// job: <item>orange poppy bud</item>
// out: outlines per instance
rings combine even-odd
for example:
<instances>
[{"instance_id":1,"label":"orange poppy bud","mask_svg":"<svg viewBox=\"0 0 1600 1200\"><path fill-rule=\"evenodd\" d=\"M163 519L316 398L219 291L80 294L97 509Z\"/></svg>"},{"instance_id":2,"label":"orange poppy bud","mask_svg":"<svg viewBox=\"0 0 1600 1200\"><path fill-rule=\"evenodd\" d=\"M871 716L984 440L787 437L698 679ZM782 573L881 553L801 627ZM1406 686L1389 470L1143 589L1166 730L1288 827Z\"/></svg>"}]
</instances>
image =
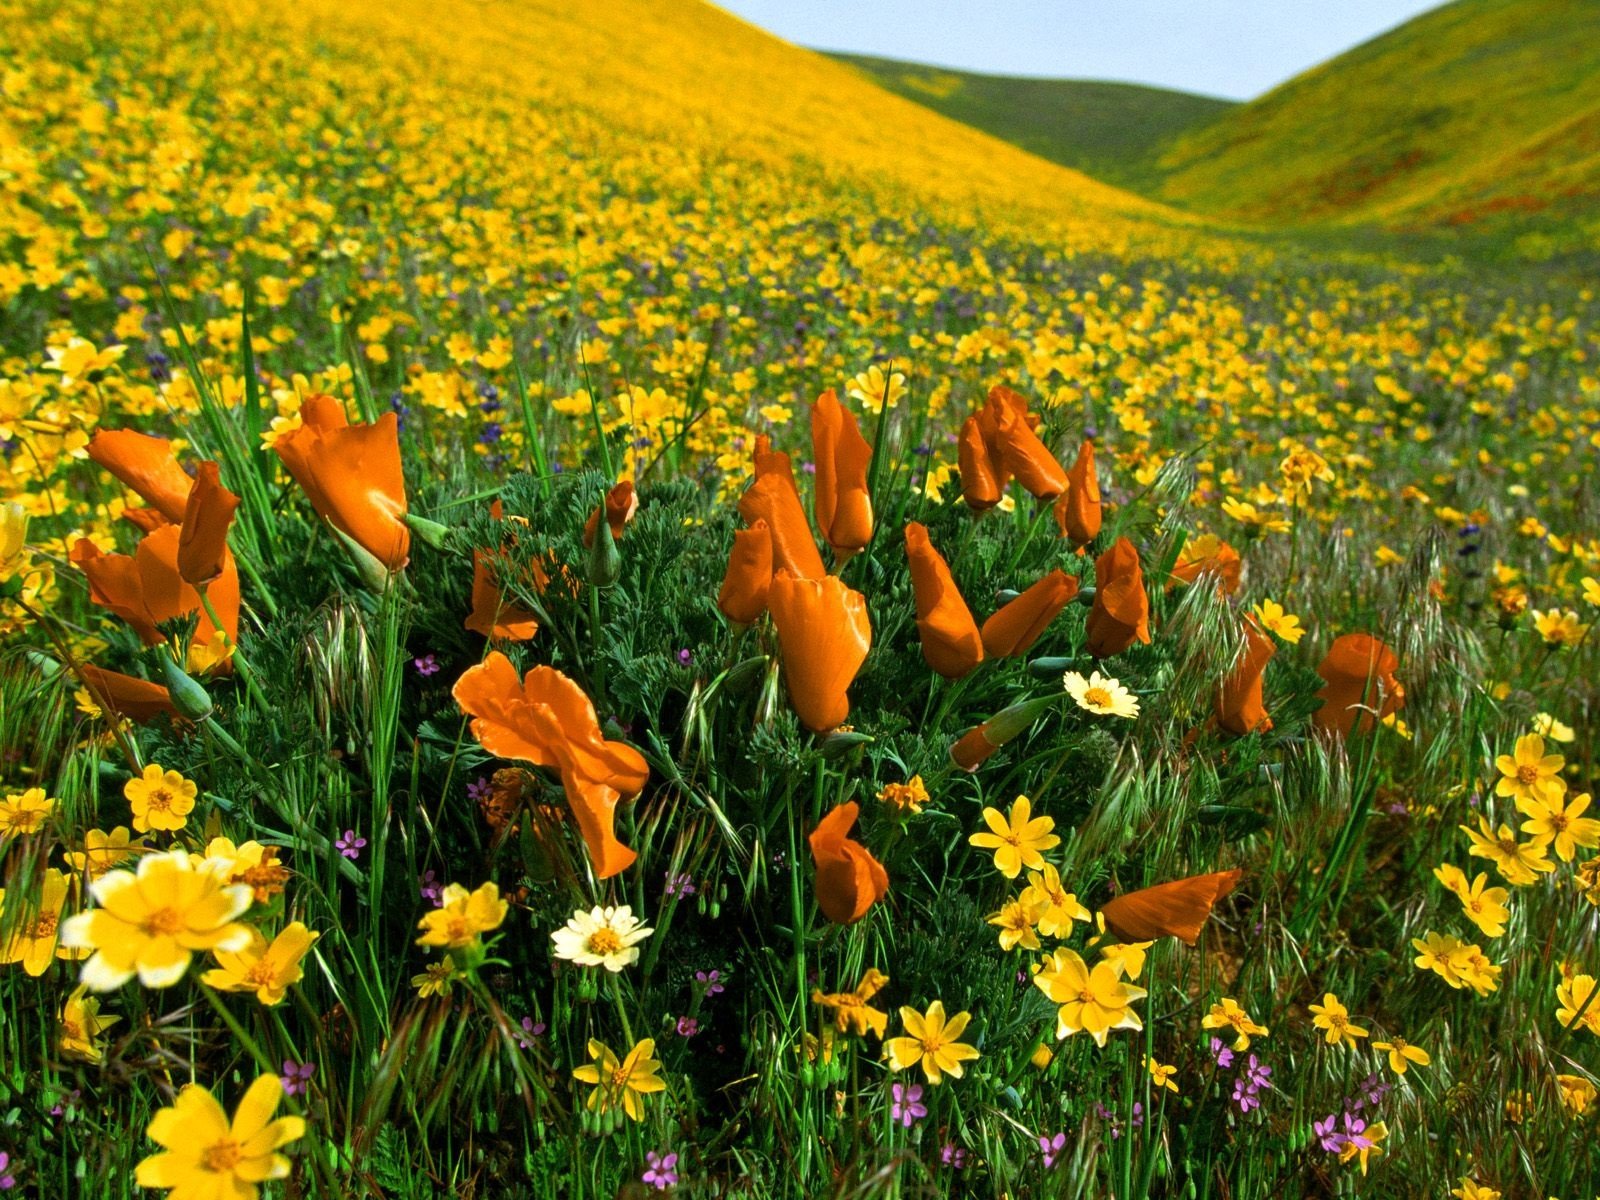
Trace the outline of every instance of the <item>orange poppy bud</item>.
<instances>
[{"instance_id":1,"label":"orange poppy bud","mask_svg":"<svg viewBox=\"0 0 1600 1200\"><path fill-rule=\"evenodd\" d=\"M952 747L951 756L954 763L969 772L974 771L981 763L1032 725L1055 701L1055 696L1043 696L1015 703L1000 711L977 727L967 731Z\"/></svg>"},{"instance_id":2,"label":"orange poppy bud","mask_svg":"<svg viewBox=\"0 0 1600 1200\"><path fill-rule=\"evenodd\" d=\"M916 619L924 658L932 669L946 678L958 678L970 672L984 658L984 645L975 619L953 580L946 561L932 545L924 525L911 521L904 532L914 590L917 615Z\"/></svg>"},{"instance_id":3,"label":"orange poppy bud","mask_svg":"<svg viewBox=\"0 0 1600 1200\"><path fill-rule=\"evenodd\" d=\"M854 416L842 406L831 388L820 395L812 408L811 425L815 466L814 511L817 527L833 549L837 561L845 559L865 548L873 533L873 510L867 480L872 450L861 434Z\"/></svg>"},{"instance_id":4,"label":"orange poppy bud","mask_svg":"<svg viewBox=\"0 0 1600 1200\"><path fill-rule=\"evenodd\" d=\"M241 499L221 484L218 464L208 461L200 464L188 497L180 531L177 565L180 578L196 586L208 584L222 573L227 555L227 536Z\"/></svg>"},{"instance_id":5,"label":"orange poppy bud","mask_svg":"<svg viewBox=\"0 0 1600 1200\"><path fill-rule=\"evenodd\" d=\"M94 701L104 711L142 723L146 722L163 712L173 716L177 715L167 688L145 680L86 664L78 668L78 674Z\"/></svg>"},{"instance_id":6,"label":"orange poppy bud","mask_svg":"<svg viewBox=\"0 0 1600 1200\"><path fill-rule=\"evenodd\" d=\"M1067 488L1057 499L1053 511L1062 536L1070 539L1074 547L1082 547L1093 541L1100 531L1102 523L1102 506L1092 441L1084 440L1081 445L1078 456L1067 475Z\"/></svg>"},{"instance_id":7,"label":"orange poppy bud","mask_svg":"<svg viewBox=\"0 0 1600 1200\"><path fill-rule=\"evenodd\" d=\"M1003 477L991 456L978 418L974 416L966 419L961 428L958 445L958 464L964 501L975 511L984 511L998 504L1007 478Z\"/></svg>"},{"instance_id":8,"label":"orange poppy bud","mask_svg":"<svg viewBox=\"0 0 1600 1200\"><path fill-rule=\"evenodd\" d=\"M1147 644L1151 641L1148 624L1149 607L1137 550L1127 538L1119 538L1112 547L1098 557L1095 564L1096 590L1093 606L1087 621L1087 652L1095 658L1104 658L1123 652L1135 641Z\"/></svg>"},{"instance_id":9,"label":"orange poppy bud","mask_svg":"<svg viewBox=\"0 0 1600 1200\"><path fill-rule=\"evenodd\" d=\"M85 449L89 457L112 474L159 512L169 523L180 524L183 520L192 481L177 462L167 439L125 430L98 430Z\"/></svg>"},{"instance_id":10,"label":"orange poppy bud","mask_svg":"<svg viewBox=\"0 0 1600 1200\"><path fill-rule=\"evenodd\" d=\"M719 609L729 620L745 625L754 623L767 609L769 592L773 574L773 548L770 530L765 520L757 519L750 529L734 532L734 544L717 602Z\"/></svg>"},{"instance_id":11,"label":"orange poppy bud","mask_svg":"<svg viewBox=\"0 0 1600 1200\"><path fill-rule=\"evenodd\" d=\"M1124 894L1109 901L1100 911L1107 925L1116 936L1126 941L1152 941L1163 936L1175 936L1192 947L1216 903L1233 891L1242 876L1242 870L1233 870L1191 877Z\"/></svg>"},{"instance_id":12,"label":"orange poppy bud","mask_svg":"<svg viewBox=\"0 0 1600 1200\"><path fill-rule=\"evenodd\" d=\"M103 554L87 539L79 539L68 556L88 577L91 600L129 622L146 645L159 644L163 639L156 625L178 617L198 612L194 644L208 647L217 631L201 604L199 593L180 576L178 565L180 526L168 524L143 538L133 555ZM208 598L222 623L229 642L236 639L240 601L238 574L231 555L225 553L222 571L208 588Z\"/></svg>"},{"instance_id":13,"label":"orange poppy bud","mask_svg":"<svg viewBox=\"0 0 1600 1200\"><path fill-rule=\"evenodd\" d=\"M992 657L1007 657L1025 654L1043 633L1049 624L1076 595L1079 589L1079 581L1059 569L1055 569L987 618L982 628L982 639L985 652Z\"/></svg>"},{"instance_id":14,"label":"orange poppy bud","mask_svg":"<svg viewBox=\"0 0 1600 1200\"><path fill-rule=\"evenodd\" d=\"M967 731L951 748L951 758L956 765L969 772L973 771L1001 748L999 744L988 740L986 723Z\"/></svg>"},{"instance_id":15,"label":"orange poppy bud","mask_svg":"<svg viewBox=\"0 0 1600 1200\"><path fill-rule=\"evenodd\" d=\"M373 424L349 425L338 399L315 393L304 400L300 412L303 425L279 437L274 447L288 472L306 494L316 512L391 572L404 568L409 554L410 532L404 521L407 507L396 414L387 412Z\"/></svg>"},{"instance_id":16,"label":"orange poppy bud","mask_svg":"<svg viewBox=\"0 0 1600 1200\"><path fill-rule=\"evenodd\" d=\"M1041 499L1052 499L1067 491L1069 483L1066 472L1028 423L1025 399L1008 389L998 386L989 393L995 413L995 441L1005 466L1031 495Z\"/></svg>"},{"instance_id":17,"label":"orange poppy bud","mask_svg":"<svg viewBox=\"0 0 1600 1200\"><path fill-rule=\"evenodd\" d=\"M739 501L739 511L749 526L763 519L769 527L774 569L786 569L800 578L820 579L827 573L814 540L792 477L786 471L774 469L759 475Z\"/></svg>"},{"instance_id":18,"label":"orange poppy bud","mask_svg":"<svg viewBox=\"0 0 1600 1200\"><path fill-rule=\"evenodd\" d=\"M587 548L592 548L600 517L603 510L613 537L619 540L638 509L638 500L632 481L623 481L608 490L602 504L596 507L586 521L583 536L583 545Z\"/></svg>"},{"instance_id":19,"label":"orange poppy bud","mask_svg":"<svg viewBox=\"0 0 1600 1200\"><path fill-rule=\"evenodd\" d=\"M816 889L818 904L827 918L836 924L847 925L860 920L874 903L882 899L888 888L888 876L882 865L863 845L847 836L857 819L860 807L853 801L836 807L826 815L808 838L816 867Z\"/></svg>"},{"instance_id":20,"label":"orange poppy bud","mask_svg":"<svg viewBox=\"0 0 1600 1200\"><path fill-rule=\"evenodd\" d=\"M1274 642L1251 621L1245 624L1246 650L1222 685L1216 698L1215 713L1219 725L1229 732L1240 735L1272 729L1272 722L1264 707L1262 691L1262 677L1266 666L1277 651Z\"/></svg>"},{"instance_id":21,"label":"orange poppy bud","mask_svg":"<svg viewBox=\"0 0 1600 1200\"><path fill-rule=\"evenodd\" d=\"M790 700L803 725L814 732L827 732L842 723L849 714L848 688L866 658L871 642L871 629L865 598L833 575L818 579L800 578L781 566L773 578L767 599L779 640Z\"/></svg>"},{"instance_id":22,"label":"orange poppy bud","mask_svg":"<svg viewBox=\"0 0 1600 1200\"><path fill-rule=\"evenodd\" d=\"M1190 584L1195 583L1203 572L1216 577L1218 588L1226 595L1232 595L1239 589L1242 579L1242 562L1236 549L1213 535L1204 535L1186 543L1171 571L1172 578Z\"/></svg>"},{"instance_id":23,"label":"orange poppy bud","mask_svg":"<svg viewBox=\"0 0 1600 1200\"><path fill-rule=\"evenodd\" d=\"M1317 672L1326 684L1316 695L1325 702L1312 716L1316 728L1348 737L1354 730L1369 731L1376 720L1400 711L1405 701L1404 687L1392 674L1398 665L1398 657L1383 641L1364 633L1343 635L1335 640Z\"/></svg>"},{"instance_id":24,"label":"orange poppy bud","mask_svg":"<svg viewBox=\"0 0 1600 1200\"><path fill-rule=\"evenodd\" d=\"M648 766L635 748L603 737L593 705L575 682L550 666L532 668L520 681L510 661L497 651L462 674L451 694L470 717L473 734L492 755L557 769L598 878L608 878L627 868L638 856L615 837L615 807L622 797L638 794L648 780Z\"/></svg>"}]
</instances>

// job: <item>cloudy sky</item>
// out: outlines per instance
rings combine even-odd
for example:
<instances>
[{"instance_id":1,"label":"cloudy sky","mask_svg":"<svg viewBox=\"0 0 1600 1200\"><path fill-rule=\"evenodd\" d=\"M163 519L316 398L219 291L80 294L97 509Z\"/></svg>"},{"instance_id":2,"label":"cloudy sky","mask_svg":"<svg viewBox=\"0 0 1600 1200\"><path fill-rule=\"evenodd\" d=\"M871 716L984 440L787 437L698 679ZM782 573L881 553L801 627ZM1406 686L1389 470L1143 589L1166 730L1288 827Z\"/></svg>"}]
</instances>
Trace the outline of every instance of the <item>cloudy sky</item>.
<instances>
[{"instance_id":1,"label":"cloudy sky","mask_svg":"<svg viewBox=\"0 0 1600 1200\"><path fill-rule=\"evenodd\" d=\"M790 41L818 48L851 51L992 73L1115 80L1146 83L1238 99L1248 98L1437 4L1432 0L991 0L716 0L722 7Z\"/></svg>"}]
</instances>

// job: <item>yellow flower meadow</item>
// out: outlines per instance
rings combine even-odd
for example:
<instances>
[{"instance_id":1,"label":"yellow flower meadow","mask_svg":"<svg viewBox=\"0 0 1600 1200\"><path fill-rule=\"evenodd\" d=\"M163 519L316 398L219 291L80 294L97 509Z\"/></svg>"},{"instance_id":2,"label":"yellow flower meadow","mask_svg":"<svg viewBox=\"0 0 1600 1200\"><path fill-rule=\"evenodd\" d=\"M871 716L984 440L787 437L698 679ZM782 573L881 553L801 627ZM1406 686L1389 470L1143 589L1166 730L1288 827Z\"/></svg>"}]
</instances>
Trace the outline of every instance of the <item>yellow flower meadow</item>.
<instances>
[{"instance_id":1,"label":"yellow flower meadow","mask_svg":"<svg viewBox=\"0 0 1600 1200\"><path fill-rule=\"evenodd\" d=\"M1324 1039L1327 1045L1342 1045L1347 1048L1355 1048L1359 1039L1369 1037L1368 1030L1351 1022L1348 1010L1331 991L1324 995L1322 1003L1309 1005L1310 1010L1314 1015L1313 1026L1324 1031Z\"/></svg>"},{"instance_id":2,"label":"yellow flower meadow","mask_svg":"<svg viewBox=\"0 0 1600 1200\"><path fill-rule=\"evenodd\" d=\"M612 1050L597 1040L590 1039L587 1048L592 1062L575 1068L572 1073L576 1080L594 1087L585 1104L589 1111L602 1115L621 1107L630 1120L637 1122L644 1120L643 1096L666 1091L666 1084L657 1074L661 1065L654 1057L655 1039L645 1039L637 1043L620 1062Z\"/></svg>"},{"instance_id":3,"label":"yellow flower meadow","mask_svg":"<svg viewBox=\"0 0 1600 1200\"><path fill-rule=\"evenodd\" d=\"M1059 1040L1080 1032L1088 1032L1097 1045L1103 1048L1110 1030L1143 1028L1142 1020L1132 1009L1132 1004L1148 995L1146 990L1120 979L1120 964L1103 959L1091 968L1072 950L1060 948L1047 957L1043 966L1033 977L1033 983L1053 1002L1058 1004L1056 1034Z\"/></svg>"},{"instance_id":4,"label":"yellow flower meadow","mask_svg":"<svg viewBox=\"0 0 1600 1200\"><path fill-rule=\"evenodd\" d=\"M144 768L141 776L130 780L124 785L124 794L132 808L134 830L143 834L152 830L175 832L184 828L188 815L194 809L198 786L175 771L165 770L157 764L149 764Z\"/></svg>"},{"instance_id":5,"label":"yellow flower meadow","mask_svg":"<svg viewBox=\"0 0 1600 1200\"><path fill-rule=\"evenodd\" d=\"M12 837L38 832L55 807L56 801L47 797L42 788L30 788L23 792L7 795L0 803L0 842Z\"/></svg>"},{"instance_id":6,"label":"yellow flower meadow","mask_svg":"<svg viewBox=\"0 0 1600 1200\"><path fill-rule=\"evenodd\" d=\"M303 979L301 961L320 935L297 921L289 924L269 943L260 932L252 929L250 943L241 951L216 950L214 954L219 965L202 976L202 983L222 991L252 991L263 1005L276 1005L284 999L288 988Z\"/></svg>"},{"instance_id":7,"label":"yellow flower meadow","mask_svg":"<svg viewBox=\"0 0 1600 1200\"><path fill-rule=\"evenodd\" d=\"M1545 754L1545 739L1535 732L1519 737L1511 755L1500 755L1496 760L1496 766L1501 775L1494 794L1520 801L1546 802L1558 799L1567 789L1561 776L1564 760L1560 754Z\"/></svg>"},{"instance_id":8,"label":"yellow flower meadow","mask_svg":"<svg viewBox=\"0 0 1600 1200\"><path fill-rule=\"evenodd\" d=\"M1234 998L1225 997L1214 1005L1202 1019L1202 1027L1206 1029L1232 1029L1236 1035L1232 1047L1236 1052L1248 1050L1252 1037L1267 1037L1269 1032L1267 1028L1256 1023Z\"/></svg>"},{"instance_id":9,"label":"yellow flower meadow","mask_svg":"<svg viewBox=\"0 0 1600 1200\"><path fill-rule=\"evenodd\" d=\"M505 919L509 907L494 882L487 882L471 893L459 884L449 884L442 890L440 907L425 914L417 926L424 932L415 941L419 945L457 951L477 944L482 934L498 928Z\"/></svg>"}]
</instances>

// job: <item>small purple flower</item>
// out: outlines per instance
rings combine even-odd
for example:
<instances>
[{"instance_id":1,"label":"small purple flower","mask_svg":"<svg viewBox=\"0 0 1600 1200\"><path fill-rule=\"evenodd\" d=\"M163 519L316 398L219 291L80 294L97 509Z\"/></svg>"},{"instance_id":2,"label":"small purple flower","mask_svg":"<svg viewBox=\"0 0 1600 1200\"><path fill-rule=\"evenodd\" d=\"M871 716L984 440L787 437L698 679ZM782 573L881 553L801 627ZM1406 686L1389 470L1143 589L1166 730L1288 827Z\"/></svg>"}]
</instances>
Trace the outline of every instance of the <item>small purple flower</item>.
<instances>
[{"instance_id":1,"label":"small purple flower","mask_svg":"<svg viewBox=\"0 0 1600 1200\"><path fill-rule=\"evenodd\" d=\"M650 1150L647 1154L647 1168L641 1178L643 1182L659 1190L664 1190L677 1184L679 1180L677 1171L678 1155L675 1151L662 1155Z\"/></svg>"},{"instance_id":2,"label":"small purple flower","mask_svg":"<svg viewBox=\"0 0 1600 1200\"><path fill-rule=\"evenodd\" d=\"M425 677L435 674L442 668L434 653L429 653L413 660L413 667L419 674Z\"/></svg>"},{"instance_id":3,"label":"small purple flower","mask_svg":"<svg viewBox=\"0 0 1600 1200\"><path fill-rule=\"evenodd\" d=\"M1242 1075L1250 1092L1254 1093L1262 1089L1271 1087L1270 1079L1272 1072L1271 1068L1260 1062L1255 1054L1250 1054L1248 1061L1248 1065Z\"/></svg>"},{"instance_id":4,"label":"small purple flower","mask_svg":"<svg viewBox=\"0 0 1600 1200\"><path fill-rule=\"evenodd\" d=\"M676 1020L675 1029L679 1037L690 1038L700 1033L700 1025L696 1017L689 1016L681 1016Z\"/></svg>"},{"instance_id":5,"label":"small purple flower","mask_svg":"<svg viewBox=\"0 0 1600 1200\"><path fill-rule=\"evenodd\" d=\"M680 873L675 875L669 870L666 874L665 896L686 898L698 892L691 875L687 873Z\"/></svg>"},{"instance_id":6,"label":"small purple flower","mask_svg":"<svg viewBox=\"0 0 1600 1200\"><path fill-rule=\"evenodd\" d=\"M1313 1135L1317 1138L1322 1149L1329 1153L1338 1153L1342 1150L1344 1142L1343 1135L1334 1129L1338 1119L1338 1114L1331 1114L1321 1120L1313 1122Z\"/></svg>"},{"instance_id":7,"label":"small purple flower","mask_svg":"<svg viewBox=\"0 0 1600 1200\"><path fill-rule=\"evenodd\" d=\"M685 648L677 651L676 658L680 665L687 667L691 663L693 655L691 649Z\"/></svg>"},{"instance_id":8,"label":"small purple flower","mask_svg":"<svg viewBox=\"0 0 1600 1200\"><path fill-rule=\"evenodd\" d=\"M940 1158L943 1165L955 1170L959 1170L965 1167L967 1159L967 1150L947 1141L942 1147Z\"/></svg>"},{"instance_id":9,"label":"small purple flower","mask_svg":"<svg viewBox=\"0 0 1600 1200\"><path fill-rule=\"evenodd\" d=\"M340 838L336 840L335 845L344 857L353 860L359 859L361 850L367 846L369 842L364 838L358 837L353 829L347 829Z\"/></svg>"},{"instance_id":10,"label":"small purple flower","mask_svg":"<svg viewBox=\"0 0 1600 1200\"><path fill-rule=\"evenodd\" d=\"M16 1186L16 1177L9 1171L10 1161L10 1156L8 1152L0 1151L0 1191L9 1190Z\"/></svg>"},{"instance_id":11,"label":"small purple flower","mask_svg":"<svg viewBox=\"0 0 1600 1200\"><path fill-rule=\"evenodd\" d=\"M489 796L494 788L489 778L481 776L474 781L468 784L467 791L468 798L475 802L480 802Z\"/></svg>"},{"instance_id":12,"label":"small purple flower","mask_svg":"<svg viewBox=\"0 0 1600 1200\"><path fill-rule=\"evenodd\" d=\"M1226 1069L1232 1065L1234 1058L1234 1052L1217 1037L1211 1037L1210 1042L1210 1051L1215 1060L1218 1067Z\"/></svg>"},{"instance_id":13,"label":"small purple flower","mask_svg":"<svg viewBox=\"0 0 1600 1200\"><path fill-rule=\"evenodd\" d=\"M713 969L708 972L703 970L695 972L695 981L702 986L706 996L715 996L725 991L719 970Z\"/></svg>"},{"instance_id":14,"label":"small purple flower","mask_svg":"<svg viewBox=\"0 0 1600 1200\"><path fill-rule=\"evenodd\" d=\"M1256 1093L1248 1088L1245 1080L1242 1076L1235 1081L1232 1097L1242 1114L1247 1114L1255 1108L1259 1107L1261 1102Z\"/></svg>"},{"instance_id":15,"label":"small purple flower","mask_svg":"<svg viewBox=\"0 0 1600 1200\"><path fill-rule=\"evenodd\" d=\"M1357 1150L1370 1150L1377 1145L1376 1140L1365 1135L1367 1124L1364 1119L1360 1118L1349 1112L1345 1112L1342 1117L1343 1131L1337 1135L1341 1143L1341 1150L1352 1146Z\"/></svg>"},{"instance_id":16,"label":"small purple flower","mask_svg":"<svg viewBox=\"0 0 1600 1200\"><path fill-rule=\"evenodd\" d=\"M520 1048L524 1050L531 1050L537 1041L546 1031L548 1026L543 1022L535 1022L531 1016L526 1016L521 1019L520 1026L517 1036Z\"/></svg>"},{"instance_id":17,"label":"small purple flower","mask_svg":"<svg viewBox=\"0 0 1600 1200\"><path fill-rule=\"evenodd\" d=\"M298 1063L292 1060L284 1060L282 1067L282 1077L283 1089L286 1095L295 1096L303 1094L308 1090L310 1082L316 1069L313 1063Z\"/></svg>"},{"instance_id":18,"label":"small purple flower","mask_svg":"<svg viewBox=\"0 0 1600 1200\"><path fill-rule=\"evenodd\" d=\"M435 872L430 869L425 871L419 882L419 890L422 899L436 906L440 903L442 895L442 889Z\"/></svg>"},{"instance_id":19,"label":"small purple flower","mask_svg":"<svg viewBox=\"0 0 1600 1200\"><path fill-rule=\"evenodd\" d=\"M58 1100L50 1110L50 1115L58 1117L63 1116L75 1109L80 1102L82 1093L80 1089L73 1089Z\"/></svg>"},{"instance_id":20,"label":"small purple flower","mask_svg":"<svg viewBox=\"0 0 1600 1200\"><path fill-rule=\"evenodd\" d=\"M1043 1157L1043 1165L1047 1168L1053 1168L1066 1147L1067 1139L1064 1132L1058 1132L1052 1136L1040 1135L1037 1140Z\"/></svg>"},{"instance_id":21,"label":"small purple flower","mask_svg":"<svg viewBox=\"0 0 1600 1200\"><path fill-rule=\"evenodd\" d=\"M920 1085L904 1085L896 1082L892 1087L893 1098L890 1113L891 1117L909 1130L919 1119L927 1116L928 1110L921 1100L925 1089Z\"/></svg>"},{"instance_id":22,"label":"small purple flower","mask_svg":"<svg viewBox=\"0 0 1600 1200\"><path fill-rule=\"evenodd\" d=\"M1386 1082L1378 1073L1371 1073L1358 1086L1363 1099L1367 1105L1375 1107L1382 1102L1393 1088L1393 1084Z\"/></svg>"}]
</instances>

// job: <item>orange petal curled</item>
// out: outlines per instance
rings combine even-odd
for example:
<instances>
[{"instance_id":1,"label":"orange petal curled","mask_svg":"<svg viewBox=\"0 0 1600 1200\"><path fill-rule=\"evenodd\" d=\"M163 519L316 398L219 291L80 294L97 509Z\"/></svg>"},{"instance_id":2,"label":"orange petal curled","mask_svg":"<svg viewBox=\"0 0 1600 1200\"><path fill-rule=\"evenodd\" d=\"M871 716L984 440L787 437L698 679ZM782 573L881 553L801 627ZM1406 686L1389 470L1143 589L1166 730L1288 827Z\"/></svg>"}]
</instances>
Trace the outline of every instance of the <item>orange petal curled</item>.
<instances>
[{"instance_id":1,"label":"orange petal curled","mask_svg":"<svg viewBox=\"0 0 1600 1200\"><path fill-rule=\"evenodd\" d=\"M162 713L177 716L167 688L138 678L100 668L91 664L86 664L78 668L78 673L95 702L104 710L143 723Z\"/></svg>"},{"instance_id":2,"label":"orange petal curled","mask_svg":"<svg viewBox=\"0 0 1600 1200\"><path fill-rule=\"evenodd\" d=\"M227 557L227 536L241 499L221 484L218 463L207 461L200 464L188 497L181 527L177 561L179 575L187 582L196 586L209 583L223 573Z\"/></svg>"},{"instance_id":3,"label":"orange petal curled","mask_svg":"<svg viewBox=\"0 0 1600 1200\"><path fill-rule=\"evenodd\" d=\"M985 652L993 658L1025 654L1043 633L1049 624L1076 595L1079 589L1079 580L1056 568L989 617L982 627L982 639Z\"/></svg>"},{"instance_id":4,"label":"orange petal curled","mask_svg":"<svg viewBox=\"0 0 1600 1200\"><path fill-rule=\"evenodd\" d=\"M1068 487L1056 501L1053 511L1062 536L1068 538L1075 547L1082 547L1093 541L1100 531L1102 523L1101 495L1096 471L1093 444L1086 439L1081 445L1077 459L1067 474Z\"/></svg>"},{"instance_id":5,"label":"orange petal curled","mask_svg":"<svg viewBox=\"0 0 1600 1200\"><path fill-rule=\"evenodd\" d=\"M190 478L177 463L168 440L130 430L99 430L86 447L87 456L111 473L175 525L183 521L191 484Z\"/></svg>"},{"instance_id":6,"label":"orange petal curled","mask_svg":"<svg viewBox=\"0 0 1600 1200\"><path fill-rule=\"evenodd\" d=\"M846 836L858 818L859 806L853 801L838 806L827 814L808 838L816 867L816 887L818 904L827 918L838 925L850 924L862 918L873 904L882 899L888 888L888 876L882 865L863 845Z\"/></svg>"},{"instance_id":7,"label":"orange petal curled","mask_svg":"<svg viewBox=\"0 0 1600 1200\"><path fill-rule=\"evenodd\" d=\"M974 416L966 419L961 428L958 446L958 464L964 502L975 511L984 511L998 504L1004 486L1004 482L990 453L978 418Z\"/></svg>"},{"instance_id":8,"label":"orange petal curled","mask_svg":"<svg viewBox=\"0 0 1600 1200\"><path fill-rule=\"evenodd\" d=\"M1325 702L1311 717L1317 728L1347 737L1356 730L1369 731L1375 720L1399 711L1406 700L1404 688L1394 675L1399 659L1384 642L1366 633L1354 633L1337 638L1317 671L1325 683L1316 695Z\"/></svg>"},{"instance_id":9,"label":"orange petal curled","mask_svg":"<svg viewBox=\"0 0 1600 1200\"><path fill-rule=\"evenodd\" d=\"M811 422L815 468L815 515L818 528L833 549L837 561L863 550L872 537L873 513L867 480L872 451L860 432L854 417L841 405L831 388L818 398L812 409Z\"/></svg>"},{"instance_id":10,"label":"orange petal curled","mask_svg":"<svg viewBox=\"0 0 1600 1200\"><path fill-rule=\"evenodd\" d=\"M946 678L958 678L970 672L984 658L984 645L975 619L951 576L947 563L932 544L924 525L911 521L904 530L915 597L918 629L924 658L932 669Z\"/></svg>"},{"instance_id":11,"label":"orange petal curled","mask_svg":"<svg viewBox=\"0 0 1600 1200\"><path fill-rule=\"evenodd\" d=\"M638 509L638 500L634 485L631 481L624 480L608 490L602 504L591 513L585 524L582 542L586 548L592 547L600 516L603 510L614 539L620 539Z\"/></svg>"},{"instance_id":12,"label":"orange petal curled","mask_svg":"<svg viewBox=\"0 0 1600 1200\"><path fill-rule=\"evenodd\" d=\"M717 602L719 608L729 620L746 625L754 623L767 609L769 592L773 573L773 550L770 529L764 519L757 519L749 529L734 532L734 544Z\"/></svg>"},{"instance_id":13,"label":"orange petal curled","mask_svg":"<svg viewBox=\"0 0 1600 1200\"><path fill-rule=\"evenodd\" d=\"M827 573L809 526L793 479L784 471L775 470L759 475L739 501L739 511L749 526L763 519L769 527L772 544L772 558L775 569L785 568L800 578L820 579Z\"/></svg>"},{"instance_id":14,"label":"orange petal curled","mask_svg":"<svg viewBox=\"0 0 1600 1200\"><path fill-rule=\"evenodd\" d=\"M871 642L871 629L865 598L833 575L817 580L801 578L780 567L772 581L768 601L783 656L783 667L791 702L803 725L815 732L827 732L842 723L849 714L848 688L866 658Z\"/></svg>"},{"instance_id":15,"label":"orange petal curled","mask_svg":"<svg viewBox=\"0 0 1600 1200\"><path fill-rule=\"evenodd\" d=\"M1066 491L1069 483L1066 473L1029 424L1026 412L1026 400L1008 389L998 386L990 392L991 402L996 408L995 428L997 445L1006 467L1030 494L1041 499L1053 499ZM1005 399L997 399L998 393Z\"/></svg>"},{"instance_id":16,"label":"orange petal curled","mask_svg":"<svg viewBox=\"0 0 1600 1200\"><path fill-rule=\"evenodd\" d=\"M1272 639L1250 622L1245 625L1246 651L1221 686L1216 700L1215 713L1219 725L1229 732L1240 735L1272 729L1272 722L1263 705L1262 677L1267 664L1277 651Z\"/></svg>"},{"instance_id":17,"label":"orange petal curled","mask_svg":"<svg viewBox=\"0 0 1600 1200\"><path fill-rule=\"evenodd\" d=\"M1173 935L1192 947L1215 904L1234 889L1242 876L1242 870L1233 870L1191 877L1124 894L1109 901L1100 910L1112 932L1125 941L1147 941Z\"/></svg>"},{"instance_id":18,"label":"orange petal curled","mask_svg":"<svg viewBox=\"0 0 1600 1200\"><path fill-rule=\"evenodd\" d=\"M1147 644L1151 641L1148 623L1149 607L1137 550L1127 538L1119 538L1114 545L1098 557L1095 564L1096 588L1094 604L1088 618L1086 649L1094 658L1105 658L1122 652L1136 641Z\"/></svg>"}]
</instances>

